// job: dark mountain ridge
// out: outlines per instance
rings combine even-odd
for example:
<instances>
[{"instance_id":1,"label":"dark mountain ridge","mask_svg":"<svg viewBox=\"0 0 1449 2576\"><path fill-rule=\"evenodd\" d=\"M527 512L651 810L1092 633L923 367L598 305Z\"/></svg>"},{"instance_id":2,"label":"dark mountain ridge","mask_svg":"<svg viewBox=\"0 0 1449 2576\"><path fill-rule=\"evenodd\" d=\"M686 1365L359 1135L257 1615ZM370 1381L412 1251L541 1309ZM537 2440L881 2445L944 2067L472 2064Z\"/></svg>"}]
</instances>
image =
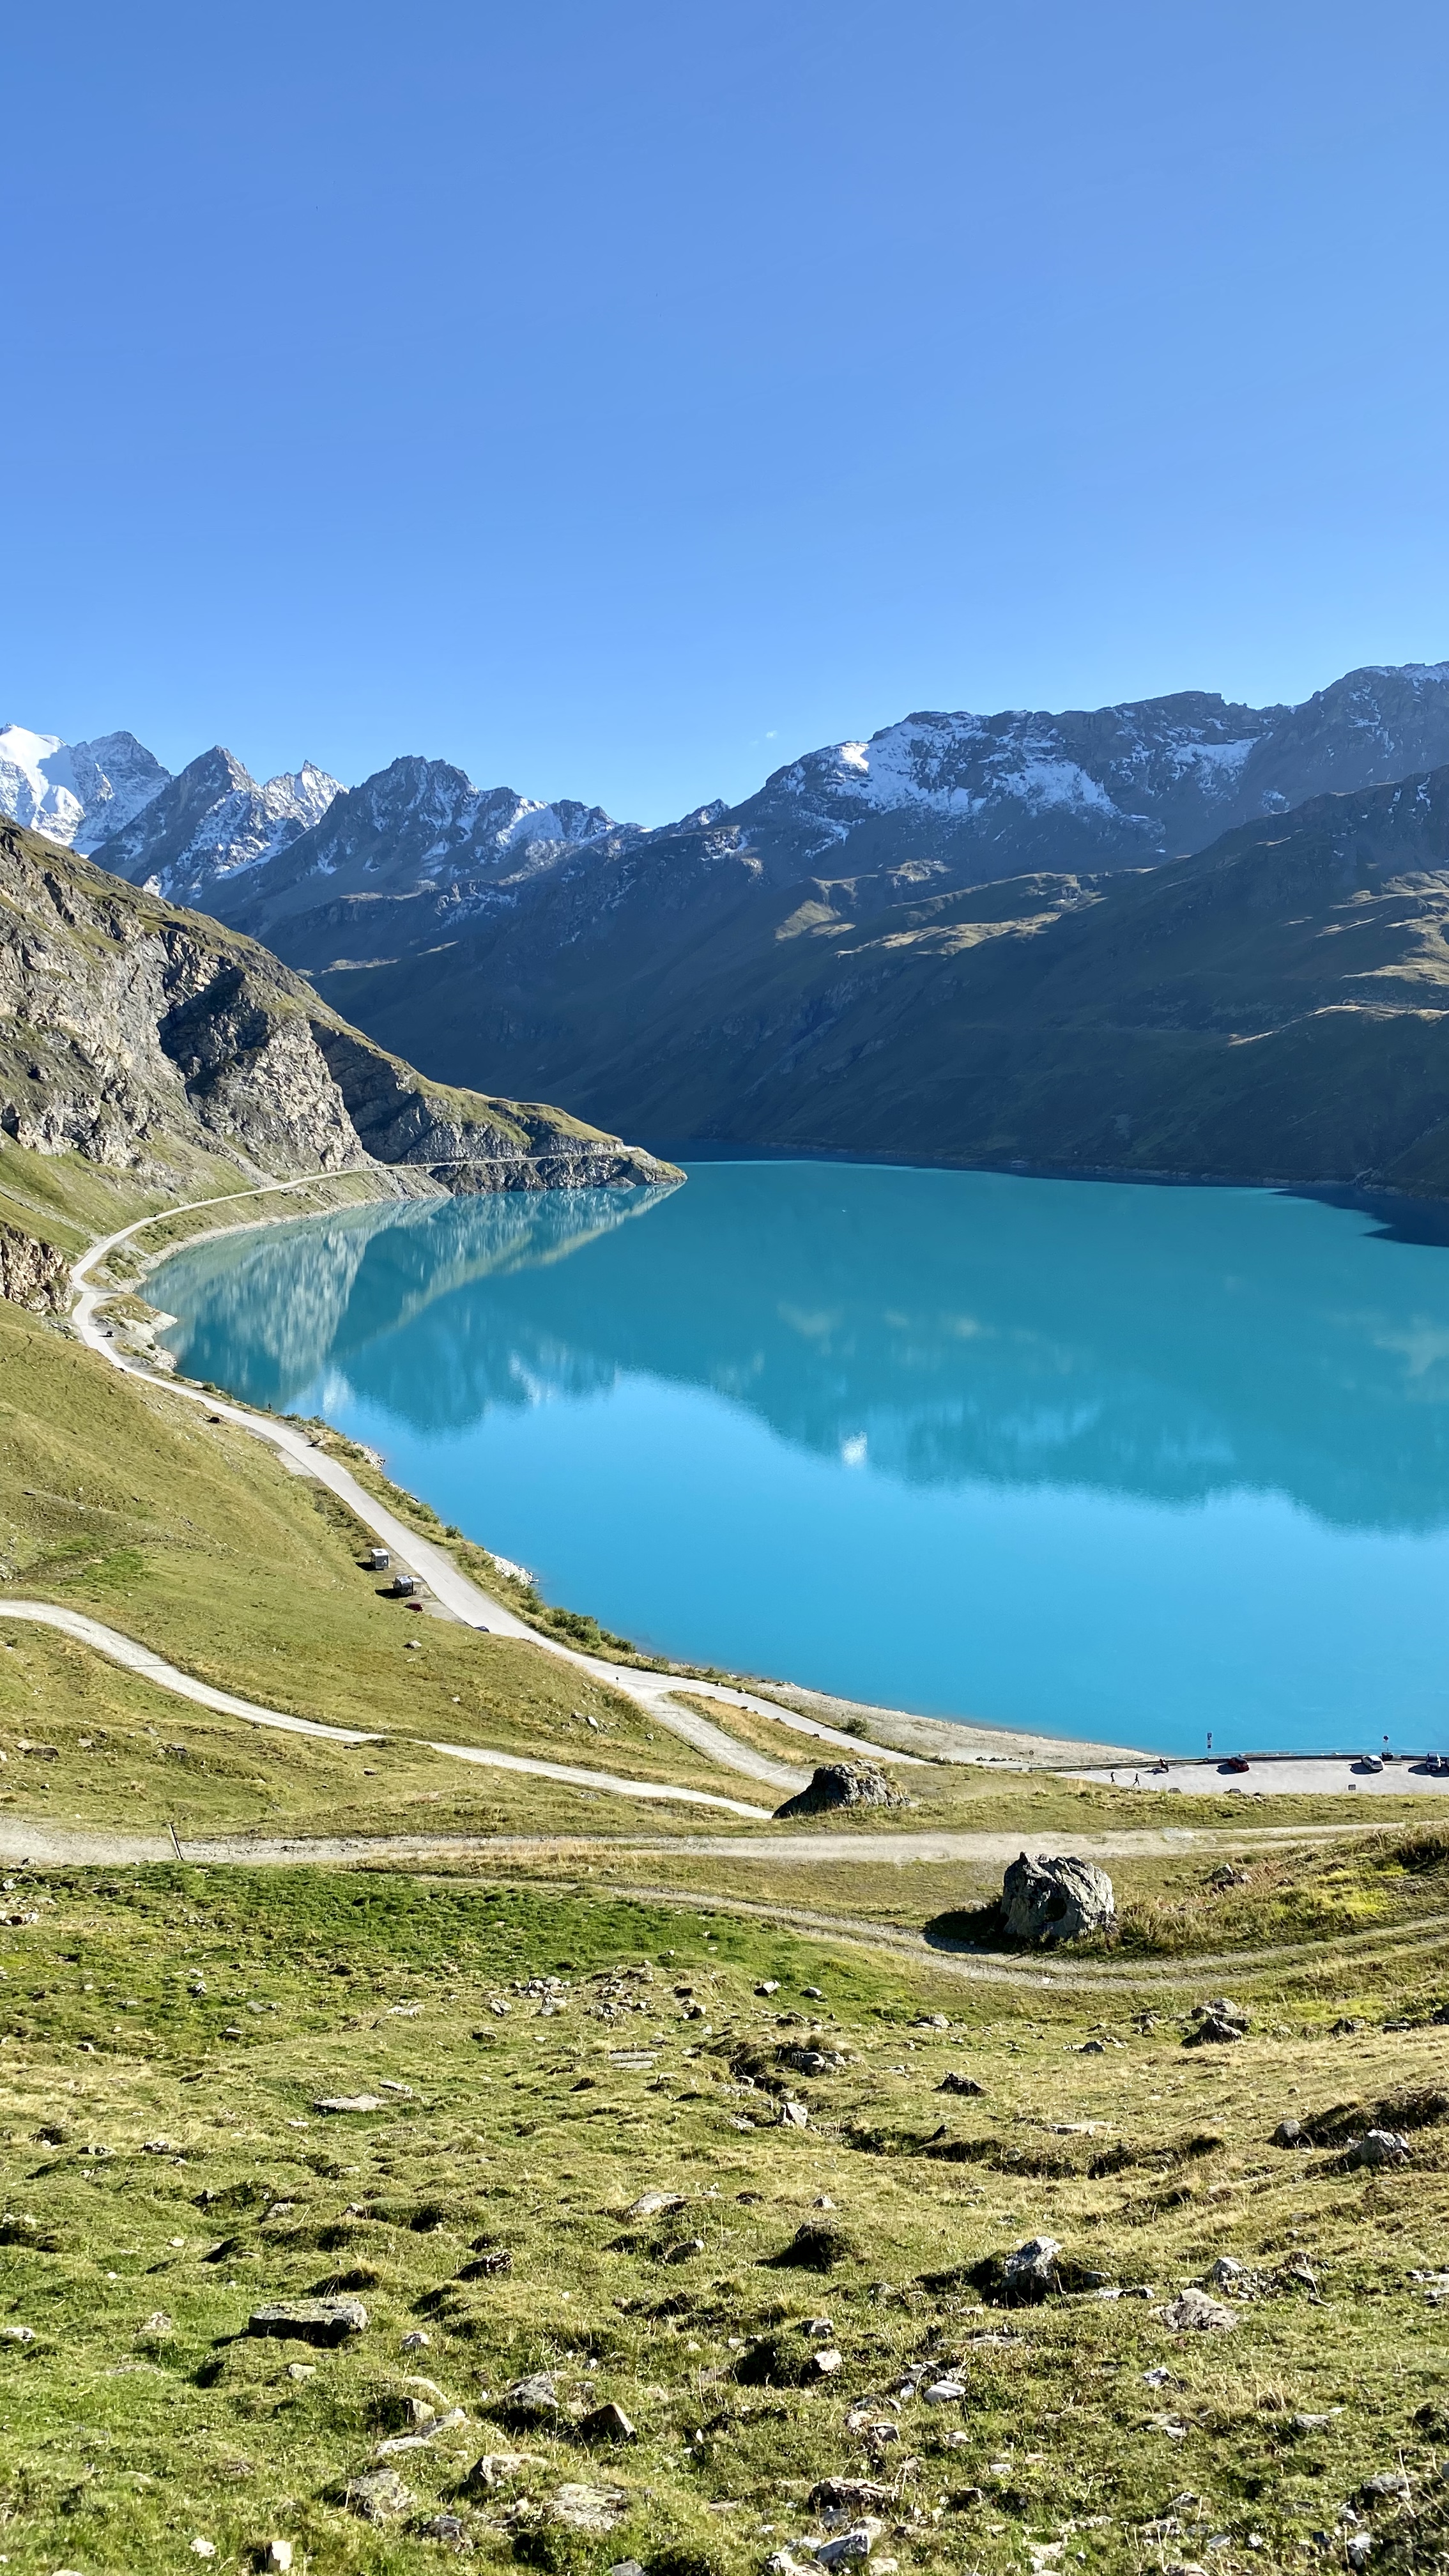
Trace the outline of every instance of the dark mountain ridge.
<instances>
[{"instance_id":1,"label":"dark mountain ridge","mask_svg":"<svg viewBox=\"0 0 1449 2576\"><path fill-rule=\"evenodd\" d=\"M393 1041L427 1014L429 1059L453 1072L478 1059L645 1134L941 1161L1377 1185L1437 1195L1449 1186L1449 766L1395 785L1316 798L1289 816L1239 825L1204 851L1150 870L1101 874L1043 872L881 906L876 883L818 877L780 886L723 843L702 901L672 908L654 840L620 863L608 918L570 935L567 882L555 878L508 914L426 958L318 979L362 1020Z\"/></svg>"}]
</instances>

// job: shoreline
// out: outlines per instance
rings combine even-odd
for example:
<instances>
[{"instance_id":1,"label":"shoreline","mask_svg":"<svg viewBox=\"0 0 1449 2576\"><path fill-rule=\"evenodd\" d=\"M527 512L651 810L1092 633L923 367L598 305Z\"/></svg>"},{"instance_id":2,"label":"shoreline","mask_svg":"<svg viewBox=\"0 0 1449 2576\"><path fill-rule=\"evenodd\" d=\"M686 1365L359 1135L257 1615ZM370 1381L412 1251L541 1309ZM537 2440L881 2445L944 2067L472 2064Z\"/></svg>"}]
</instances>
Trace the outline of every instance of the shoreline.
<instances>
[{"instance_id":1,"label":"shoreline","mask_svg":"<svg viewBox=\"0 0 1449 2576\"><path fill-rule=\"evenodd\" d=\"M727 1704L730 1698L843 1754L873 1752L889 1761L1020 1771L1048 1771L1104 1786L1187 1789L1199 1794L1377 1790L1413 1794L1449 1789L1449 1780L1405 1776L1422 1755L1400 1752L1382 1775L1341 1776L1361 1752L1257 1752L1248 1757L1254 1766L1275 1766L1280 1776L1272 1783L1222 1773L1223 1757L1161 1754L1154 1750L967 1719L949 1719L878 1705L770 1676L736 1674L644 1656L637 1663L572 1650L504 1602L484 1593L447 1558L458 1582L487 1603L504 1629L607 1675L616 1688L642 1683L651 1700L682 1689ZM125 1354L91 1319L111 1296L149 1303L131 1286L97 1289L82 1275L114 1247L179 1216L274 1193L292 1194L354 1176L314 1174L267 1182L186 1206L151 1211L117 1233L94 1241L71 1267L77 1299L73 1329L106 1359L197 1401L214 1402L203 1385L178 1374L155 1344L154 1327L131 1325L131 1347ZM181 1240L132 1254L142 1281L166 1259L202 1240L303 1221L330 1210L290 1208L196 1229ZM285 1449L289 1418L258 1412L229 1396L222 1400L246 1427ZM716 1150L713 1159L836 1160L907 1169L883 1158L756 1150L739 1157ZM433 1193L390 1188L341 1203L349 1205L428 1201ZM442 1545L394 1525L393 1546L401 1557L410 1548L443 1557ZM430 1514L432 1507L387 1477L388 1484L407 1503ZM1022 1174L1013 1170L1007 1176L1144 1178L1133 1174ZM1221 1184L1319 1194L1297 1184ZM1311 1765L1315 1776L1293 1780L1282 1771ZM298 1431L310 1454L307 1464L315 1474L316 1445ZM1397 1199L1399 1209L1436 1204ZM479 1551L501 1564L484 1542L472 1541ZM1391 1194L1378 1193L1379 1206L1387 1213ZM1369 1193L1355 1192L1353 1203L1367 1205ZM932 1164L923 1168L1000 1169ZM676 1711L668 1722L676 1729L685 1712ZM354 1446L330 1423L331 1436ZM1449 1208L1444 1209L1445 1237L1449 1241Z\"/></svg>"}]
</instances>

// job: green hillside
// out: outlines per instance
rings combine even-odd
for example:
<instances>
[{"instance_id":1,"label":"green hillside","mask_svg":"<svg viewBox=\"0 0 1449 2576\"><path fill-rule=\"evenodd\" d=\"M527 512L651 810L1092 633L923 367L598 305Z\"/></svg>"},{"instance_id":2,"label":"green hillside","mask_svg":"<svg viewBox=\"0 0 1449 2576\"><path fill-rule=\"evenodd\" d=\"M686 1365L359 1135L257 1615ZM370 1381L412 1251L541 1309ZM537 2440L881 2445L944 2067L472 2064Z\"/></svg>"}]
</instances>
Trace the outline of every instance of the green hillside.
<instances>
[{"instance_id":1,"label":"green hillside","mask_svg":"<svg viewBox=\"0 0 1449 2576\"><path fill-rule=\"evenodd\" d=\"M677 920L641 861L640 894L619 901L603 934L544 955L522 914L418 964L324 976L327 991L390 1043L417 1043L435 1068L459 1075L484 1052L516 1082L549 1083L585 1111L659 1138L712 1139L949 1161L1376 1184L1434 1194L1449 1186L1449 1053L1444 1012L1449 969L1449 771L1394 787L1318 799L1290 816L1233 831L1201 854L1149 871L1100 878L1040 875L860 912L854 883L823 878L781 890L722 867L710 906Z\"/></svg>"}]
</instances>

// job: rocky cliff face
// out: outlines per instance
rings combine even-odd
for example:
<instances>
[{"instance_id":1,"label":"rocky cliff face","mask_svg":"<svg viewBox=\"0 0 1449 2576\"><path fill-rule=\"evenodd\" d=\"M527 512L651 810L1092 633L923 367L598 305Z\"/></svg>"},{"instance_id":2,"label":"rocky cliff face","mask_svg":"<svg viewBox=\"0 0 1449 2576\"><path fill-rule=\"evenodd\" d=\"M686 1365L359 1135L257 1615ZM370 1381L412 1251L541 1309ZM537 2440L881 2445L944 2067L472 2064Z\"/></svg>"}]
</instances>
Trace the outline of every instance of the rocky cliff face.
<instances>
[{"instance_id":1,"label":"rocky cliff face","mask_svg":"<svg viewBox=\"0 0 1449 2576\"><path fill-rule=\"evenodd\" d=\"M434 1086L357 1034L268 952L200 915L184 912L14 825L0 827L0 1132L46 1155L70 1150L167 1187L183 1179L200 1154L226 1157L253 1177L408 1166L415 1186L536 1188L557 1177L627 1183L660 1179L663 1167L560 1111Z\"/></svg>"},{"instance_id":2,"label":"rocky cliff face","mask_svg":"<svg viewBox=\"0 0 1449 2576\"><path fill-rule=\"evenodd\" d=\"M69 1265L64 1254L55 1247L8 1223L0 1223L0 1297L38 1313L62 1313L69 1304Z\"/></svg>"}]
</instances>

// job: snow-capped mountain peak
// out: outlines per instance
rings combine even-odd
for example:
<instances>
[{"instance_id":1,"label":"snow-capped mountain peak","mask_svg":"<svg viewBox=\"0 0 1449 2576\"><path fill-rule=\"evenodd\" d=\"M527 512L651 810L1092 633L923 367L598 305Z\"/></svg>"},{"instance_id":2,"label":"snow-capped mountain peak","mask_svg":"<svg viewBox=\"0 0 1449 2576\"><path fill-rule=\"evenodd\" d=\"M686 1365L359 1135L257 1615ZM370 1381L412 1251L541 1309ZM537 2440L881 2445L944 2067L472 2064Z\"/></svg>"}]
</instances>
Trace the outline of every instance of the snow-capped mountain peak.
<instances>
[{"instance_id":1,"label":"snow-capped mountain peak","mask_svg":"<svg viewBox=\"0 0 1449 2576\"><path fill-rule=\"evenodd\" d=\"M134 818L94 846L98 862L173 899L215 911L219 890L238 874L256 869L321 820L340 791L339 783L309 761L299 770L259 783L232 754L219 745L187 765Z\"/></svg>"},{"instance_id":2,"label":"snow-capped mountain peak","mask_svg":"<svg viewBox=\"0 0 1449 2576\"><path fill-rule=\"evenodd\" d=\"M0 727L0 813L59 842L89 854L104 837L132 820L168 783L169 773L130 732L118 732L77 744L12 723Z\"/></svg>"}]
</instances>

